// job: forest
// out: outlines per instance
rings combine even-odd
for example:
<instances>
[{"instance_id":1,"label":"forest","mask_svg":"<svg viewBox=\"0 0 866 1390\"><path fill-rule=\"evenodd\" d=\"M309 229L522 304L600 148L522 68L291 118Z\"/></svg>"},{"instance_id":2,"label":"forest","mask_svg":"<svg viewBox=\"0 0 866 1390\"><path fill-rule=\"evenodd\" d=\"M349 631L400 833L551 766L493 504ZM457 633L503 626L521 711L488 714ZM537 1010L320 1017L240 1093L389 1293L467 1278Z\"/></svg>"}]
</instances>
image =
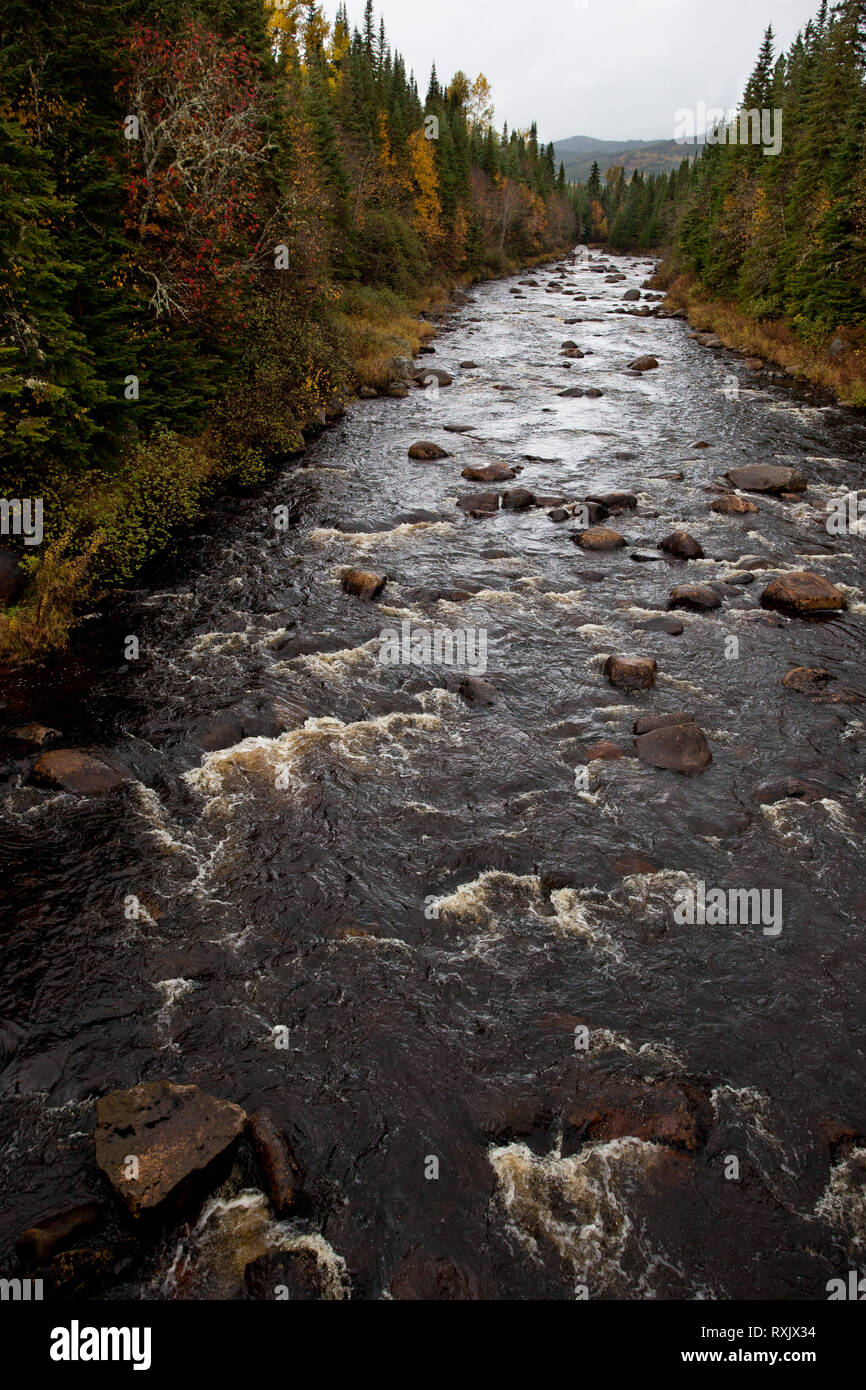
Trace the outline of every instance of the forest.
<instances>
[{"instance_id":1,"label":"forest","mask_svg":"<svg viewBox=\"0 0 866 1390\"><path fill-rule=\"evenodd\" d=\"M670 175L634 176L626 183L620 169L610 169L604 182L597 167L578 197L587 236L621 250L659 250L665 254L664 283L686 304L708 297L728 306L729 328L738 314L759 325L783 347L803 344L805 364L816 366L831 344L844 345L845 367L832 381L853 405L866 406L866 84L866 0L844 0L831 8L826 0L786 53L776 53L772 28L767 31L736 117L711 130L699 157ZM780 152L767 155L761 145L740 138L741 115L751 111L781 113Z\"/></svg>"},{"instance_id":2,"label":"forest","mask_svg":"<svg viewBox=\"0 0 866 1390\"><path fill-rule=\"evenodd\" d=\"M536 132L495 129L492 93L484 74L440 80L434 65L426 90L409 71L368 1L361 30L351 29L344 7L332 25L314 0L69 0L61 14L28 0L6 0L0 23L0 495L41 502L45 539L37 549L11 534L5 559L0 655L24 661L65 645L77 611L130 581L220 494L256 486L354 394L387 388L395 358L416 352L428 327L417 316L444 301L457 285L510 272L573 246L582 229L575 191Z\"/></svg>"}]
</instances>

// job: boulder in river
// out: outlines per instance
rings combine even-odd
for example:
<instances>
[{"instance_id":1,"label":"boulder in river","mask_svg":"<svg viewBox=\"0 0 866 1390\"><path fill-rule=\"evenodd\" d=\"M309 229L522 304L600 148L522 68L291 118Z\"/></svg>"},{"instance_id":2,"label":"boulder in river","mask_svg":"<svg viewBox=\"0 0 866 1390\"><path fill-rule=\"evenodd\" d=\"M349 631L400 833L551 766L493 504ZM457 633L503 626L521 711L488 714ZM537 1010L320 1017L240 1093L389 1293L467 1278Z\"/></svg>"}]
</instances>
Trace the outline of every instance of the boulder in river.
<instances>
[{"instance_id":1,"label":"boulder in river","mask_svg":"<svg viewBox=\"0 0 866 1390\"><path fill-rule=\"evenodd\" d=\"M650 620L638 626L640 631L661 633L671 636L681 636L685 630L682 622L661 616Z\"/></svg>"},{"instance_id":2,"label":"boulder in river","mask_svg":"<svg viewBox=\"0 0 866 1390\"><path fill-rule=\"evenodd\" d=\"M675 586L670 592L668 604L669 609L674 610L680 608L698 612L704 612L716 609L721 606L721 599L712 589L705 585L696 584Z\"/></svg>"},{"instance_id":3,"label":"boulder in river","mask_svg":"<svg viewBox=\"0 0 866 1390\"><path fill-rule=\"evenodd\" d=\"M196 1191L208 1189L228 1160L240 1138L246 1118L243 1110L235 1104L206 1094L196 1085L179 1085L166 1081L157 1081L104 1095L97 1103L97 1125L94 1137L96 1161L136 1219L155 1211L169 1201L177 1202Z\"/></svg>"},{"instance_id":4,"label":"boulder in river","mask_svg":"<svg viewBox=\"0 0 866 1390\"><path fill-rule=\"evenodd\" d=\"M475 518L492 516L499 511L499 493L471 493L463 494L458 500L458 506Z\"/></svg>"},{"instance_id":5,"label":"boulder in river","mask_svg":"<svg viewBox=\"0 0 866 1390\"><path fill-rule=\"evenodd\" d=\"M587 503L595 504L610 510L635 510L638 505L638 499L635 494L623 491L616 491L603 494L596 494L590 495L585 499Z\"/></svg>"},{"instance_id":6,"label":"boulder in river","mask_svg":"<svg viewBox=\"0 0 866 1390\"><path fill-rule=\"evenodd\" d=\"M335 1293L332 1280L312 1249L301 1248L286 1251L274 1249L248 1263L244 1273L242 1299L252 1301L330 1301L343 1296Z\"/></svg>"},{"instance_id":7,"label":"boulder in river","mask_svg":"<svg viewBox=\"0 0 866 1390\"><path fill-rule=\"evenodd\" d=\"M16 1242L16 1251L22 1259L38 1263L46 1262L57 1252L77 1240L88 1235L98 1226L103 1214L103 1205L97 1202L87 1202L73 1207L47 1218L43 1218L21 1234Z\"/></svg>"},{"instance_id":8,"label":"boulder in river","mask_svg":"<svg viewBox=\"0 0 866 1390\"><path fill-rule=\"evenodd\" d=\"M679 558L690 560L704 557L704 553L700 544L695 538L685 531L676 531L659 542L658 548L666 553Z\"/></svg>"},{"instance_id":9,"label":"boulder in river","mask_svg":"<svg viewBox=\"0 0 866 1390\"><path fill-rule=\"evenodd\" d=\"M23 573L16 557L8 550L0 549L0 607L7 607L13 604L19 595L23 582Z\"/></svg>"},{"instance_id":10,"label":"boulder in river","mask_svg":"<svg viewBox=\"0 0 866 1390\"><path fill-rule=\"evenodd\" d=\"M586 395L585 388L579 387L573 387L558 393L559 398L578 398Z\"/></svg>"},{"instance_id":11,"label":"boulder in river","mask_svg":"<svg viewBox=\"0 0 866 1390\"><path fill-rule=\"evenodd\" d=\"M624 750L611 742L603 740L587 747L584 754L586 762L599 761L614 761L623 759L627 756Z\"/></svg>"},{"instance_id":12,"label":"boulder in river","mask_svg":"<svg viewBox=\"0 0 866 1390\"><path fill-rule=\"evenodd\" d=\"M425 367L416 372L414 379L419 386L426 387L435 383L440 387L450 387L453 383L453 378L448 372L442 369L430 367Z\"/></svg>"},{"instance_id":13,"label":"boulder in river","mask_svg":"<svg viewBox=\"0 0 866 1390\"><path fill-rule=\"evenodd\" d=\"M643 657L626 657L611 655L605 664L604 670L609 683L616 688L629 691L643 689L649 689L655 686L658 668L655 659Z\"/></svg>"},{"instance_id":14,"label":"boulder in river","mask_svg":"<svg viewBox=\"0 0 866 1390\"><path fill-rule=\"evenodd\" d=\"M246 1133L255 1152L264 1176L266 1190L274 1210L278 1216L284 1216L297 1208L302 1199L304 1184L303 1175L274 1116L268 1110L259 1110L246 1119Z\"/></svg>"},{"instance_id":15,"label":"boulder in river","mask_svg":"<svg viewBox=\"0 0 866 1390\"><path fill-rule=\"evenodd\" d=\"M686 775L698 775L706 771L712 762L712 755L703 731L695 723L685 722L665 725L635 737L635 745L641 762L657 768L674 771Z\"/></svg>"},{"instance_id":16,"label":"boulder in river","mask_svg":"<svg viewBox=\"0 0 866 1390\"><path fill-rule=\"evenodd\" d=\"M243 741L245 736L244 720L234 710L223 710L207 716L199 722L194 735L197 743L207 752L214 752L234 747Z\"/></svg>"},{"instance_id":17,"label":"boulder in river","mask_svg":"<svg viewBox=\"0 0 866 1390\"><path fill-rule=\"evenodd\" d=\"M492 464L483 466L469 466L463 470L462 477L468 481L489 483L512 480L517 476L513 470L503 463L497 462Z\"/></svg>"},{"instance_id":18,"label":"boulder in river","mask_svg":"<svg viewBox=\"0 0 866 1390\"><path fill-rule=\"evenodd\" d=\"M761 493L801 492L806 490L807 484L805 477L795 469L785 466L766 464L754 464L729 470L724 477L736 489Z\"/></svg>"},{"instance_id":19,"label":"boulder in river","mask_svg":"<svg viewBox=\"0 0 866 1390\"><path fill-rule=\"evenodd\" d=\"M785 573L770 583L761 596L761 603L763 607L804 616L829 613L844 610L847 606L844 594L824 577L807 571Z\"/></svg>"},{"instance_id":20,"label":"boulder in river","mask_svg":"<svg viewBox=\"0 0 866 1390\"><path fill-rule=\"evenodd\" d=\"M663 1079L651 1081L633 1080L622 1077L592 1078L581 1086L577 1098L564 1116L567 1151L573 1151L579 1145L632 1137L647 1143L660 1144L689 1153L697 1152L707 1140L714 1120L713 1106L706 1091L688 1081Z\"/></svg>"},{"instance_id":21,"label":"boulder in river","mask_svg":"<svg viewBox=\"0 0 866 1390\"><path fill-rule=\"evenodd\" d=\"M606 551L624 547L626 543L621 534L611 528L601 527L593 527L579 533L576 538L582 549L590 551Z\"/></svg>"},{"instance_id":22,"label":"boulder in river","mask_svg":"<svg viewBox=\"0 0 866 1390\"><path fill-rule=\"evenodd\" d=\"M496 688L491 683L476 677L468 677L461 682L458 689L458 694L467 704L491 707L496 704L498 695Z\"/></svg>"},{"instance_id":23,"label":"boulder in river","mask_svg":"<svg viewBox=\"0 0 866 1390\"><path fill-rule=\"evenodd\" d=\"M734 494L729 494L718 498L711 504L711 511L721 515L745 515L759 512L755 503Z\"/></svg>"},{"instance_id":24,"label":"boulder in river","mask_svg":"<svg viewBox=\"0 0 866 1390\"><path fill-rule=\"evenodd\" d=\"M649 371L654 370L659 368L659 362L653 355L644 355L639 357L629 364L629 370L639 373L643 373Z\"/></svg>"},{"instance_id":25,"label":"boulder in river","mask_svg":"<svg viewBox=\"0 0 866 1390\"><path fill-rule=\"evenodd\" d=\"M347 594L365 601L372 601L379 597L387 582L387 577L374 573L352 568L342 574L342 587Z\"/></svg>"},{"instance_id":26,"label":"boulder in river","mask_svg":"<svg viewBox=\"0 0 866 1390\"><path fill-rule=\"evenodd\" d=\"M132 779L129 771L106 763L91 754L78 750L58 750L48 751L40 757L32 769L31 780L37 784L44 785L82 796L100 796L115 792Z\"/></svg>"},{"instance_id":27,"label":"boulder in river","mask_svg":"<svg viewBox=\"0 0 866 1390\"><path fill-rule=\"evenodd\" d=\"M526 488L517 488L503 493L502 502L503 509L513 511L527 510L535 505L535 495Z\"/></svg>"},{"instance_id":28,"label":"boulder in river","mask_svg":"<svg viewBox=\"0 0 866 1390\"><path fill-rule=\"evenodd\" d=\"M430 461L439 460L451 457L448 453L437 444L427 441L421 441L413 444L408 451L410 460Z\"/></svg>"},{"instance_id":29,"label":"boulder in river","mask_svg":"<svg viewBox=\"0 0 866 1390\"><path fill-rule=\"evenodd\" d=\"M632 302L640 300L641 295L639 289L628 289L622 297L624 301Z\"/></svg>"},{"instance_id":30,"label":"boulder in river","mask_svg":"<svg viewBox=\"0 0 866 1390\"><path fill-rule=\"evenodd\" d=\"M62 738L62 734L57 730L38 723L31 723L16 727L10 730L7 736L11 739L28 745L33 748L41 748L58 741Z\"/></svg>"}]
</instances>

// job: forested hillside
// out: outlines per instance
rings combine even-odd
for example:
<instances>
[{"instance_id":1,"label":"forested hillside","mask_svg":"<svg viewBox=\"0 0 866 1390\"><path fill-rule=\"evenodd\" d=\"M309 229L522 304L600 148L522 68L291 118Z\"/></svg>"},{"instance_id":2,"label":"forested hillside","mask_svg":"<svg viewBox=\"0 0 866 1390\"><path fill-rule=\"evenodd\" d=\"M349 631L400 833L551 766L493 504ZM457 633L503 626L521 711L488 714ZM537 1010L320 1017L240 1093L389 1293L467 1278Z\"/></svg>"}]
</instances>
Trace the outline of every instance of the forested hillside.
<instances>
[{"instance_id":1,"label":"forested hillside","mask_svg":"<svg viewBox=\"0 0 866 1390\"><path fill-rule=\"evenodd\" d=\"M45 538L41 547L17 552L27 576L23 600L0 620L0 643L18 655L64 642L77 603L131 578L218 490L257 482L354 389L385 386L391 358L418 349L417 310L446 294L457 278L493 275L573 243L577 232L573 195L534 132L494 131L491 93L484 77L433 78L423 91L395 52L369 0L362 32L351 32L344 9L332 26L319 5L298 0L71 0L59 11L24 0L6 0L0 21L0 496L43 499Z\"/></svg>"},{"instance_id":2,"label":"forested hillside","mask_svg":"<svg viewBox=\"0 0 866 1390\"><path fill-rule=\"evenodd\" d=\"M690 170L685 162L677 173L624 180L620 169L611 170L604 186L597 170L580 192L591 235L620 249L667 249L667 280L691 277L703 292L731 303L757 322L783 321L797 337L817 351L842 331L852 353L863 343L862 331L866 322L866 0L845 0L830 8L825 0L818 13L785 54L776 55L772 31L768 31L742 100L742 111L782 111L780 151L767 156L761 146L735 139L740 127L720 127ZM847 366L853 388L858 375L866 379L866 365L852 355ZM866 405L866 384L851 398Z\"/></svg>"}]
</instances>

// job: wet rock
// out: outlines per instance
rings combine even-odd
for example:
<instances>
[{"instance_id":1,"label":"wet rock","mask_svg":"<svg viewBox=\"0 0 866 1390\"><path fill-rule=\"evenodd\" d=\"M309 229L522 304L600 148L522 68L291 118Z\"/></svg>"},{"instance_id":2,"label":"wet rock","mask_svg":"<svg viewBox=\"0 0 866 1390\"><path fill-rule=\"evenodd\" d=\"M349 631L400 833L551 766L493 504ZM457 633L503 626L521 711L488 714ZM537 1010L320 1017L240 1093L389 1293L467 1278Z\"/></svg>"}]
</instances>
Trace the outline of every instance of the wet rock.
<instances>
[{"instance_id":1,"label":"wet rock","mask_svg":"<svg viewBox=\"0 0 866 1390\"><path fill-rule=\"evenodd\" d=\"M75 1248L61 1252L52 1259L47 1272L49 1281L53 1289L67 1299L85 1296L91 1293L95 1284L110 1277L115 1273L116 1257L110 1249Z\"/></svg>"},{"instance_id":2,"label":"wet rock","mask_svg":"<svg viewBox=\"0 0 866 1390\"><path fill-rule=\"evenodd\" d=\"M237 746L244 740L245 732L243 719L234 711L226 710L207 716L198 723L194 736L197 743L207 752L219 751Z\"/></svg>"},{"instance_id":3,"label":"wet rock","mask_svg":"<svg viewBox=\"0 0 866 1390\"><path fill-rule=\"evenodd\" d=\"M94 1137L96 1161L135 1218L155 1211L169 1201L179 1201L195 1190L209 1188L224 1161L230 1157L241 1135L245 1119L244 1110L230 1102L207 1095L196 1086L176 1085L167 1081L158 1081L105 1095L97 1103L97 1126Z\"/></svg>"},{"instance_id":4,"label":"wet rock","mask_svg":"<svg viewBox=\"0 0 866 1390\"><path fill-rule=\"evenodd\" d=\"M715 512L724 517L744 517L753 512L758 512L758 507L747 499L731 495L723 498L716 498L710 507L710 512Z\"/></svg>"},{"instance_id":5,"label":"wet rock","mask_svg":"<svg viewBox=\"0 0 866 1390\"><path fill-rule=\"evenodd\" d=\"M403 382L393 382L386 387L384 394L393 399L406 399L409 393L408 388Z\"/></svg>"},{"instance_id":6,"label":"wet rock","mask_svg":"<svg viewBox=\"0 0 866 1390\"><path fill-rule=\"evenodd\" d=\"M561 345L561 351L575 350L579 350L578 344L572 340L565 340Z\"/></svg>"},{"instance_id":7,"label":"wet rock","mask_svg":"<svg viewBox=\"0 0 866 1390\"><path fill-rule=\"evenodd\" d=\"M595 504L606 509L627 511L636 509L638 505L638 498L633 493L622 491L615 491L604 494L596 494L588 496L585 500L590 504Z\"/></svg>"},{"instance_id":8,"label":"wet rock","mask_svg":"<svg viewBox=\"0 0 866 1390\"><path fill-rule=\"evenodd\" d=\"M640 373L658 369L660 364L654 356L648 355L644 355L639 357L629 364L629 370Z\"/></svg>"},{"instance_id":9,"label":"wet rock","mask_svg":"<svg viewBox=\"0 0 866 1390\"><path fill-rule=\"evenodd\" d=\"M16 1251L22 1259L37 1263L47 1261L65 1246L90 1233L98 1226L104 1211L102 1204L95 1202L86 1202L42 1220L25 1230L16 1241Z\"/></svg>"},{"instance_id":10,"label":"wet rock","mask_svg":"<svg viewBox=\"0 0 866 1390\"><path fill-rule=\"evenodd\" d=\"M303 1175L274 1116L268 1110L259 1110L246 1119L246 1133L255 1152L263 1173L267 1193L273 1207L278 1216L283 1216L294 1210L301 1204L304 1185Z\"/></svg>"},{"instance_id":11,"label":"wet rock","mask_svg":"<svg viewBox=\"0 0 866 1390\"><path fill-rule=\"evenodd\" d=\"M365 601L372 601L379 597L387 582L387 577L378 574L357 569L350 569L342 575L342 588L347 594Z\"/></svg>"},{"instance_id":12,"label":"wet rock","mask_svg":"<svg viewBox=\"0 0 866 1390\"><path fill-rule=\"evenodd\" d=\"M766 608L775 609L801 616L839 611L848 607L843 593L822 576L806 571L786 573L770 583L761 596L761 605Z\"/></svg>"},{"instance_id":13,"label":"wet rock","mask_svg":"<svg viewBox=\"0 0 866 1390\"><path fill-rule=\"evenodd\" d=\"M746 368L753 372L757 372L763 369L764 365L765 365L763 359L755 357L746 358L745 364Z\"/></svg>"},{"instance_id":14,"label":"wet rock","mask_svg":"<svg viewBox=\"0 0 866 1390\"><path fill-rule=\"evenodd\" d=\"M436 444L428 441L423 441L412 444L408 452L409 458L414 460L429 461L439 460L451 457L446 451Z\"/></svg>"},{"instance_id":15,"label":"wet rock","mask_svg":"<svg viewBox=\"0 0 866 1390\"><path fill-rule=\"evenodd\" d=\"M704 612L716 609L721 606L721 599L712 589L705 585L680 585L671 590L668 603L669 609L674 610L680 608L698 612Z\"/></svg>"},{"instance_id":16,"label":"wet rock","mask_svg":"<svg viewBox=\"0 0 866 1390\"><path fill-rule=\"evenodd\" d=\"M476 1278L472 1272L457 1265L449 1258L431 1256L422 1251L414 1251L402 1261L389 1286L390 1296L396 1301L475 1301L481 1297Z\"/></svg>"},{"instance_id":17,"label":"wet rock","mask_svg":"<svg viewBox=\"0 0 866 1390\"><path fill-rule=\"evenodd\" d=\"M491 707L497 703L498 693L495 687L490 683L479 678L471 677L463 680L458 687L458 694L467 704Z\"/></svg>"},{"instance_id":18,"label":"wet rock","mask_svg":"<svg viewBox=\"0 0 866 1390\"><path fill-rule=\"evenodd\" d=\"M460 434L468 433L477 427L473 425L457 423L445 423L442 427L445 432Z\"/></svg>"},{"instance_id":19,"label":"wet rock","mask_svg":"<svg viewBox=\"0 0 866 1390\"><path fill-rule=\"evenodd\" d=\"M603 527L592 527L576 535L577 542L583 550L594 551L607 551L624 547L626 543L621 534L612 529Z\"/></svg>"},{"instance_id":20,"label":"wet rock","mask_svg":"<svg viewBox=\"0 0 866 1390\"><path fill-rule=\"evenodd\" d=\"M515 511L526 510L535 506L535 498L532 492L523 488L517 488L504 493L502 497L502 505L504 510Z\"/></svg>"},{"instance_id":21,"label":"wet rock","mask_svg":"<svg viewBox=\"0 0 866 1390\"><path fill-rule=\"evenodd\" d=\"M478 364L470 360L460 362L460 368L464 370L478 370Z\"/></svg>"},{"instance_id":22,"label":"wet rock","mask_svg":"<svg viewBox=\"0 0 866 1390\"><path fill-rule=\"evenodd\" d=\"M587 747L584 755L587 762L598 761L613 761L622 759L628 756L622 748L608 741L601 741Z\"/></svg>"},{"instance_id":23,"label":"wet rock","mask_svg":"<svg viewBox=\"0 0 866 1390\"><path fill-rule=\"evenodd\" d=\"M535 494L534 501L534 505L539 508L557 508L564 507L566 503L566 499L561 496L552 496Z\"/></svg>"},{"instance_id":24,"label":"wet rock","mask_svg":"<svg viewBox=\"0 0 866 1390\"><path fill-rule=\"evenodd\" d=\"M406 381L410 380L415 376L416 370L414 362L412 358L405 356L399 356L391 359L386 365L386 369L390 375L398 380Z\"/></svg>"},{"instance_id":25,"label":"wet rock","mask_svg":"<svg viewBox=\"0 0 866 1390\"><path fill-rule=\"evenodd\" d=\"M754 583L756 576L752 573L747 571L745 572L738 572L726 577L724 582L730 585L737 586L749 586Z\"/></svg>"},{"instance_id":26,"label":"wet rock","mask_svg":"<svg viewBox=\"0 0 866 1390\"><path fill-rule=\"evenodd\" d=\"M571 360L581 360L585 358L586 354L579 349L575 347L576 348L564 349L561 354L565 358Z\"/></svg>"},{"instance_id":27,"label":"wet rock","mask_svg":"<svg viewBox=\"0 0 866 1390\"><path fill-rule=\"evenodd\" d=\"M512 480L517 476L513 470L503 463L495 463L480 467L470 466L464 469L461 476L468 481L489 483Z\"/></svg>"},{"instance_id":28,"label":"wet rock","mask_svg":"<svg viewBox=\"0 0 866 1390\"><path fill-rule=\"evenodd\" d=\"M676 557L688 560L704 557L704 552L700 544L695 538L685 531L677 531L659 541L659 548L666 553Z\"/></svg>"},{"instance_id":29,"label":"wet rock","mask_svg":"<svg viewBox=\"0 0 866 1390\"><path fill-rule=\"evenodd\" d=\"M288 1251L272 1251L247 1264L244 1275L242 1299L258 1301L328 1301L334 1298L326 1276L313 1252L302 1248Z\"/></svg>"},{"instance_id":30,"label":"wet rock","mask_svg":"<svg viewBox=\"0 0 866 1390\"><path fill-rule=\"evenodd\" d=\"M588 583L603 583L607 577L603 572L594 570L587 570L578 573L578 577Z\"/></svg>"},{"instance_id":31,"label":"wet rock","mask_svg":"<svg viewBox=\"0 0 866 1390\"><path fill-rule=\"evenodd\" d=\"M810 804L829 798L833 798L835 794L832 789L813 782L808 782L800 778L788 777L778 782L763 784L754 791L753 798L760 805L773 804L788 799L797 800Z\"/></svg>"},{"instance_id":32,"label":"wet rock","mask_svg":"<svg viewBox=\"0 0 866 1390\"><path fill-rule=\"evenodd\" d=\"M424 387L436 383L442 388L452 386L453 378L448 372L438 368L426 367L416 372L414 378L418 385Z\"/></svg>"},{"instance_id":33,"label":"wet rock","mask_svg":"<svg viewBox=\"0 0 866 1390\"><path fill-rule=\"evenodd\" d=\"M712 755L704 733L698 726L692 723L683 723L664 726L636 737L635 742L639 758L642 762L654 767L677 772L686 775L698 775L706 771L712 762Z\"/></svg>"},{"instance_id":34,"label":"wet rock","mask_svg":"<svg viewBox=\"0 0 866 1390\"><path fill-rule=\"evenodd\" d=\"M650 620L643 624L639 625L638 630L648 632L657 632L672 636L681 636L684 631L684 623L664 617L658 617Z\"/></svg>"},{"instance_id":35,"label":"wet rock","mask_svg":"<svg viewBox=\"0 0 866 1390\"><path fill-rule=\"evenodd\" d=\"M691 447L692 450L707 450L710 446L707 442L703 441L699 441L692 444Z\"/></svg>"},{"instance_id":36,"label":"wet rock","mask_svg":"<svg viewBox=\"0 0 866 1390\"><path fill-rule=\"evenodd\" d=\"M7 736L11 739L28 745L33 748L40 748L58 741L62 738L62 734L57 730L38 723L31 723L11 729Z\"/></svg>"},{"instance_id":37,"label":"wet rock","mask_svg":"<svg viewBox=\"0 0 866 1390\"><path fill-rule=\"evenodd\" d=\"M5 549L0 549L0 607L7 607L12 605L19 595L23 584L23 572L15 555Z\"/></svg>"},{"instance_id":38,"label":"wet rock","mask_svg":"<svg viewBox=\"0 0 866 1390\"><path fill-rule=\"evenodd\" d=\"M60 789L80 796L100 796L115 792L132 779L129 770L109 765L94 756L78 750L52 750L42 755L32 769L31 779L34 783Z\"/></svg>"},{"instance_id":39,"label":"wet rock","mask_svg":"<svg viewBox=\"0 0 866 1390\"><path fill-rule=\"evenodd\" d=\"M789 690L809 695L818 695L823 693L827 687L835 678L830 672L824 669L799 667L793 669L786 674L782 681L783 686Z\"/></svg>"},{"instance_id":40,"label":"wet rock","mask_svg":"<svg viewBox=\"0 0 866 1390\"><path fill-rule=\"evenodd\" d=\"M589 525L596 526L608 518L610 514L608 508L599 501L587 499L580 504L578 509L581 515Z\"/></svg>"},{"instance_id":41,"label":"wet rock","mask_svg":"<svg viewBox=\"0 0 866 1390\"><path fill-rule=\"evenodd\" d=\"M706 1143L714 1120L714 1111L707 1092L690 1082L666 1080L648 1082L609 1077L586 1084L565 1117L569 1150L575 1145L631 1137L650 1143L660 1144L689 1153L695 1153Z\"/></svg>"},{"instance_id":42,"label":"wet rock","mask_svg":"<svg viewBox=\"0 0 866 1390\"><path fill-rule=\"evenodd\" d=\"M737 810L726 813L722 812L711 815L696 814L688 817L687 822L688 829L694 835L722 840L732 838L743 834L750 828L752 821L750 816Z\"/></svg>"},{"instance_id":43,"label":"wet rock","mask_svg":"<svg viewBox=\"0 0 866 1390\"><path fill-rule=\"evenodd\" d=\"M479 518L488 517L497 513L499 509L499 493L468 493L461 496L458 501L459 508L469 513L474 517Z\"/></svg>"},{"instance_id":44,"label":"wet rock","mask_svg":"<svg viewBox=\"0 0 866 1390\"><path fill-rule=\"evenodd\" d=\"M548 513L548 516L551 521L558 524L563 523L569 520L570 514L568 511L562 508L558 508Z\"/></svg>"},{"instance_id":45,"label":"wet rock","mask_svg":"<svg viewBox=\"0 0 866 1390\"><path fill-rule=\"evenodd\" d=\"M617 859L613 864L614 869L621 877L642 876L654 876L660 872L657 866L650 861L639 856L631 856Z\"/></svg>"},{"instance_id":46,"label":"wet rock","mask_svg":"<svg viewBox=\"0 0 866 1390\"><path fill-rule=\"evenodd\" d=\"M583 394L589 399L598 399L603 397L604 393L598 388L587 388Z\"/></svg>"},{"instance_id":47,"label":"wet rock","mask_svg":"<svg viewBox=\"0 0 866 1390\"><path fill-rule=\"evenodd\" d=\"M694 724L694 719L691 714L684 712L678 712L665 715L650 715L640 718L634 726L634 733L638 736L663 728L674 727L685 724Z\"/></svg>"},{"instance_id":48,"label":"wet rock","mask_svg":"<svg viewBox=\"0 0 866 1390\"><path fill-rule=\"evenodd\" d=\"M765 493L794 492L798 493L806 490L807 484L805 477L796 470L785 466L765 464L754 464L729 470L725 475L726 480L734 487L740 490Z\"/></svg>"},{"instance_id":49,"label":"wet rock","mask_svg":"<svg viewBox=\"0 0 866 1390\"><path fill-rule=\"evenodd\" d=\"M586 393L584 388L580 387L574 387L557 393L560 398L578 398L584 396Z\"/></svg>"},{"instance_id":50,"label":"wet rock","mask_svg":"<svg viewBox=\"0 0 866 1390\"><path fill-rule=\"evenodd\" d=\"M611 655L605 664L604 671L609 683L616 688L627 691L652 688L656 685L657 671L657 663L653 658L635 657L620 657Z\"/></svg>"}]
</instances>

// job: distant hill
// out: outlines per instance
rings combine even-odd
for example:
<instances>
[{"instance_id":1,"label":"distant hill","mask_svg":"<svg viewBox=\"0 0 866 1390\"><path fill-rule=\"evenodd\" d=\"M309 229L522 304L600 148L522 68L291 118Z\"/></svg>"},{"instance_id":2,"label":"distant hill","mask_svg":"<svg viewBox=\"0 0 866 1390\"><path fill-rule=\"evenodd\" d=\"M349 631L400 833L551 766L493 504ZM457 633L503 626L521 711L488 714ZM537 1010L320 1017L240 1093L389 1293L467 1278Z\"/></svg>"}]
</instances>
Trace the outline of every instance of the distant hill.
<instances>
[{"instance_id":1,"label":"distant hill","mask_svg":"<svg viewBox=\"0 0 866 1390\"><path fill-rule=\"evenodd\" d=\"M653 141L613 141L584 136L575 137L554 143L557 166L564 162L567 179L572 182L586 182L590 174L593 162L597 161L603 178L607 167L622 166L628 175L638 170L644 174L667 172L678 167L684 157L695 158L697 147L678 144L674 139Z\"/></svg>"}]
</instances>

